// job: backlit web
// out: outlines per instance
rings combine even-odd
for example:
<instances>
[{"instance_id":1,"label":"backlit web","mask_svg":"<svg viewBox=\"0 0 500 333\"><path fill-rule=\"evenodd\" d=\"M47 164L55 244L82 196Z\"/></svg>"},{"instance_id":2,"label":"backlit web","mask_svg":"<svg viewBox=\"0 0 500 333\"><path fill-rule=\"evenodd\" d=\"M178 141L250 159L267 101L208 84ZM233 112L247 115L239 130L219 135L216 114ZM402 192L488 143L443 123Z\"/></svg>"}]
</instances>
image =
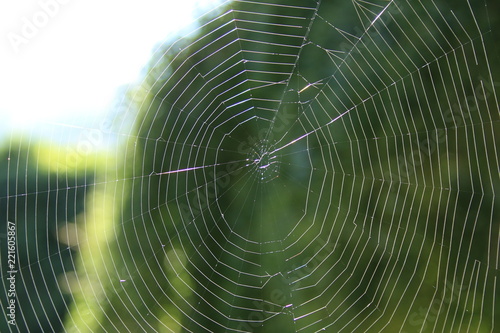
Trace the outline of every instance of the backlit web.
<instances>
[{"instance_id":1,"label":"backlit web","mask_svg":"<svg viewBox=\"0 0 500 333\"><path fill-rule=\"evenodd\" d=\"M343 1L228 1L203 17L202 25L190 34L157 50L142 84L128 92L126 115L113 118L112 134L126 142L113 151L105 167L92 182L80 184L53 184L49 192L67 197L62 205L75 206L77 192L85 191L86 197L78 251L43 249L40 258L72 258L63 275L66 289L57 284L50 297L67 297L68 316L58 319L68 331L150 332L493 332L498 326L497 284L499 245L499 168L497 146L499 128L497 22L500 13L494 1L395 0ZM9 162L9 221L29 208L23 202L43 194L12 183L23 178L23 164ZM47 259L36 259L24 264L17 278L27 280ZM50 308L50 302L39 299L19 305L21 314L37 304ZM94 165L84 158L80 174ZM57 177L65 178L68 171L58 170ZM38 238L29 248L48 240ZM50 206L52 202L46 199L40 204Z\"/></svg>"}]
</instances>

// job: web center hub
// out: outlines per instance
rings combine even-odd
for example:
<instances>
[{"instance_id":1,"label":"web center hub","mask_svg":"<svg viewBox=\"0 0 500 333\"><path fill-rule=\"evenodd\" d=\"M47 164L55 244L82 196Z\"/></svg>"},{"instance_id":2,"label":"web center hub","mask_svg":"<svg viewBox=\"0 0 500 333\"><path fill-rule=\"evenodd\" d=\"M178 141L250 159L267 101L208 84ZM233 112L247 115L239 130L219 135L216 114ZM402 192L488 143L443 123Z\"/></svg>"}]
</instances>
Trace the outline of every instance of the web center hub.
<instances>
[{"instance_id":1,"label":"web center hub","mask_svg":"<svg viewBox=\"0 0 500 333\"><path fill-rule=\"evenodd\" d=\"M271 153L264 149L260 149L259 151L254 151L251 159L257 179L262 182L268 182L278 177L279 177L279 166L280 162L279 159L279 155Z\"/></svg>"}]
</instances>

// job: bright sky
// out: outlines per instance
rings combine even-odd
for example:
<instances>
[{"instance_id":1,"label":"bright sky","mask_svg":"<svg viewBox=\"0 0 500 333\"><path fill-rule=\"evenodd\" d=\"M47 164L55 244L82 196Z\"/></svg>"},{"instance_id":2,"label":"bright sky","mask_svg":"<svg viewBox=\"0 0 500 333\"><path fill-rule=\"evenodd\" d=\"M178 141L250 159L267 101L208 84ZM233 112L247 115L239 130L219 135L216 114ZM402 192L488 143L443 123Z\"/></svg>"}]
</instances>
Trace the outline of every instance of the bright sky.
<instances>
[{"instance_id":1,"label":"bright sky","mask_svg":"<svg viewBox=\"0 0 500 333\"><path fill-rule=\"evenodd\" d=\"M56 121L61 118L82 115L100 115L108 109L119 87L137 80L141 69L147 62L157 42L164 40L183 27L188 26L198 14L192 13L195 8L205 12L221 0L143 0L139 1L109 0L104 1L90 0L25 0L21 1L1 1L0 9L0 138L12 128L28 128L38 121Z\"/></svg>"}]
</instances>

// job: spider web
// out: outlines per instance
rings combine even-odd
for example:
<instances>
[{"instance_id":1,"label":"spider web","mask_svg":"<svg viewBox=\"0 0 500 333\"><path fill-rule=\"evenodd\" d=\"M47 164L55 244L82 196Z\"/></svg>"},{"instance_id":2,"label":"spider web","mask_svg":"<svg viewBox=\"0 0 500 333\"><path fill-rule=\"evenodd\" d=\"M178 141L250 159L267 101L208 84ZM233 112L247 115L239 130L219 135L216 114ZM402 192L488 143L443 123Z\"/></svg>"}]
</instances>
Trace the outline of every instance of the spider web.
<instances>
[{"instance_id":1,"label":"spider web","mask_svg":"<svg viewBox=\"0 0 500 333\"><path fill-rule=\"evenodd\" d=\"M249 1L230 1L207 15L202 26L188 35L157 50L141 85L130 92L122 107L126 112L112 119L112 134L127 141L112 153L104 171L94 177L92 161L83 157L75 174L60 169L44 192L23 178L29 165L37 165L37 158L16 155L17 147L11 144L8 164L7 221L17 221L19 233L38 234L32 222L23 217L31 200L57 212L66 221L81 217L74 232L65 225L53 246L50 232L26 242L27 262L20 254L18 280L25 288L37 288L38 298L18 303L18 327L63 325L67 331L152 332L318 332L493 332L498 326L497 284L499 247L498 208L499 168L497 146L499 122L497 49L494 42L498 5L482 1L307 1L303 0ZM54 308L61 299L68 314L43 325L44 309ZM58 280L51 289L50 282L30 287L29 281L38 277L43 281ZM80 196L86 196L84 208L77 207ZM114 226L102 226L107 218ZM79 241L71 241L71 231ZM39 295L49 293L49 301Z\"/></svg>"}]
</instances>

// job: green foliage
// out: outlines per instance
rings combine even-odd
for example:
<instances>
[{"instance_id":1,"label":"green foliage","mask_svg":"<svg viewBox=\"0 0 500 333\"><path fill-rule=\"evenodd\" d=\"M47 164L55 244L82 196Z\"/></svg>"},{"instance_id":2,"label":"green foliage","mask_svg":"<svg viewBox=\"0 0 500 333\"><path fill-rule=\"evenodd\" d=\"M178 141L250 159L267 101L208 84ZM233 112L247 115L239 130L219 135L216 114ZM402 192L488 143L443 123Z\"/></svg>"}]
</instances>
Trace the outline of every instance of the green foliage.
<instances>
[{"instance_id":1,"label":"green foliage","mask_svg":"<svg viewBox=\"0 0 500 333\"><path fill-rule=\"evenodd\" d=\"M482 19L478 30L466 2L435 1L436 6L397 0L377 22L372 11L358 8L364 21L352 27L352 18L357 16L351 2L322 2L317 11L315 1L287 1L300 7L275 7L262 4L239 2L228 5L232 11L207 21L197 32L166 47L151 63L147 77L134 98L139 107L130 141L123 151L123 164L118 172L127 180L117 195L123 208L115 220L116 237L102 253L103 268L97 272L104 297L100 297L91 331L216 331L289 332L304 328L313 331L331 323L331 331L412 331L439 329L455 330L460 324L454 316L438 317L433 301L440 301L442 311L461 313L473 328L490 330L495 299L488 295L494 285L492 250L492 230L498 230L498 203L494 193L499 185L495 147L498 122L492 75L498 76L498 63L485 64L494 57L489 30L498 31L478 4L472 10ZM466 82L463 94L452 94L456 84ZM472 73L469 68L473 55L481 60ZM475 92L480 92L473 105L465 102ZM486 54L479 44L488 37ZM259 21L263 31L258 31L252 21ZM308 315L306 325L296 319ZM371 1L384 6L387 1Z\"/></svg>"},{"instance_id":2,"label":"green foliage","mask_svg":"<svg viewBox=\"0 0 500 333\"><path fill-rule=\"evenodd\" d=\"M87 184L93 183L94 172L90 167L82 172L75 170L71 173L63 173L58 170L47 168L42 154L47 151L47 145L40 143L35 145L12 139L9 145L1 148L0 155L0 208L1 213L0 221L0 255L2 259L2 272L9 271L7 264L7 221L14 223L16 227L16 294L16 321L19 332L54 331L61 331L68 306L71 302L70 291L64 287L67 276L73 274L78 245L74 240L75 228L82 227L83 221L78 217L85 211L84 200L88 190ZM0 332L7 332L10 328L6 321L0 321ZM2 293L1 304L6 304L7 295Z\"/></svg>"}]
</instances>

